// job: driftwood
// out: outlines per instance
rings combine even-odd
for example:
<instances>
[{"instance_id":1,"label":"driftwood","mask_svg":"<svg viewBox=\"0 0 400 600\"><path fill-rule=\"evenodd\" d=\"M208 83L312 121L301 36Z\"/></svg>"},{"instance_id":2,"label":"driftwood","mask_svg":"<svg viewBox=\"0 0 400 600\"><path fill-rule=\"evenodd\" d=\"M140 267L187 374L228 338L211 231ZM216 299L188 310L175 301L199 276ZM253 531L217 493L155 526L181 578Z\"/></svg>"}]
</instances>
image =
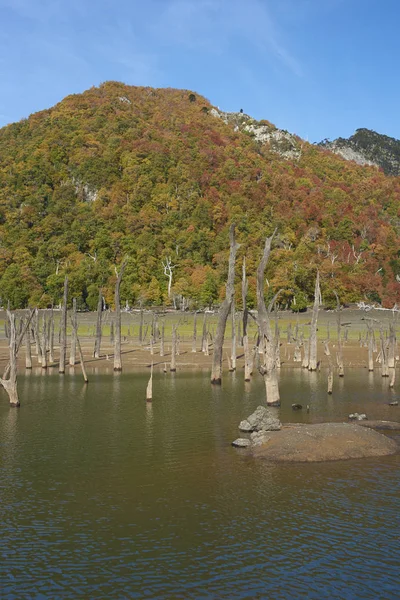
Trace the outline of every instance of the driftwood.
<instances>
[{"instance_id":1,"label":"driftwood","mask_svg":"<svg viewBox=\"0 0 400 600\"><path fill-rule=\"evenodd\" d=\"M224 339L227 319L231 308L234 296L234 287L235 267L236 255L239 245L235 239L235 225L232 224L229 231L230 241L230 249L227 281L225 298L220 307L218 317L218 321L216 333L214 341L214 348L212 364L211 381L212 384L221 384L222 380L222 360Z\"/></svg>"}]
</instances>

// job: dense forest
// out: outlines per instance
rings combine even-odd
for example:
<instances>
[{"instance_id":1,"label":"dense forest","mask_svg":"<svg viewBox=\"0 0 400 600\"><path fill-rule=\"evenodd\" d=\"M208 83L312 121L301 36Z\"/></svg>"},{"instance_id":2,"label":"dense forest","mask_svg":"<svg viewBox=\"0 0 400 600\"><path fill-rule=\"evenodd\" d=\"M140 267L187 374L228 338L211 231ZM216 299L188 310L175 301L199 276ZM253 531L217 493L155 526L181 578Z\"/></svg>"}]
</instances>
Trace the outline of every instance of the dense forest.
<instances>
[{"instance_id":1,"label":"dense forest","mask_svg":"<svg viewBox=\"0 0 400 600\"><path fill-rule=\"evenodd\" d=\"M208 100L190 91L127 86L109 81L82 94L69 96L56 106L0 129L0 295L3 306L9 301L12 308L30 305L46 306L60 302L65 273L69 277L71 297L75 296L81 309L96 307L99 287L103 288L106 301L112 306L116 271L123 260L128 260L120 293L125 304L169 304L183 296L196 308L218 303L224 290L229 249L228 232L230 223L236 223L237 237L241 245L237 258L247 257L250 302L254 302L256 268L266 235L278 232L268 268L266 290L270 296L283 287L281 302L298 310L312 300L316 270L320 270L323 301L328 307L335 302L335 291L344 303L367 300L390 306L400 302L400 285L395 277L400 274L400 178L387 176L373 167L361 167L319 147L298 140L302 150L294 161L284 158L250 134L216 117ZM172 265L171 298L164 266L169 258ZM240 267L237 271L237 296L240 301Z\"/></svg>"}]
</instances>

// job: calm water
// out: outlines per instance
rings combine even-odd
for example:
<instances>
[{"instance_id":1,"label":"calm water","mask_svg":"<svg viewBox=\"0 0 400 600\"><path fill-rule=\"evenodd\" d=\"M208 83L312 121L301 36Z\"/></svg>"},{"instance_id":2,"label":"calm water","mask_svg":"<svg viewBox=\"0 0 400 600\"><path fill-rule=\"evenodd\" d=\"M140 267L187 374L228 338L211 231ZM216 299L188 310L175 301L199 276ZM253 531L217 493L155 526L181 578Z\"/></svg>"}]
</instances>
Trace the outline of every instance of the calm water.
<instances>
[{"instance_id":1,"label":"calm water","mask_svg":"<svg viewBox=\"0 0 400 600\"><path fill-rule=\"evenodd\" d=\"M279 465L255 462L229 444L238 435L237 424L262 402L263 387L259 378L245 388L241 374L225 376L222 389L210 387L208 374L155 374L153 405L147 405L143 398L149 373L93 374L86 389L79 375L40 374L40 370L20 379L21 410L9 409L2 391L0 405L0 518L1 528L0 569L1 599L112 598L195 599L244 598L289 599L388 599L400 597L399 571L400 545L399 539L400 457L320 464ZM347 372L345 380L337 381L334 397L326 397L326 374L309 374L299 369L282 373L281 390L285 405L280 412L282 421L344 419L350 411L366 411L369 417L400 419L400 409L384 405L398 395L389 392L387 379L361 371ZM310 413L291 412L291 402L310 403Z\"/></svg>"}]
</instances>

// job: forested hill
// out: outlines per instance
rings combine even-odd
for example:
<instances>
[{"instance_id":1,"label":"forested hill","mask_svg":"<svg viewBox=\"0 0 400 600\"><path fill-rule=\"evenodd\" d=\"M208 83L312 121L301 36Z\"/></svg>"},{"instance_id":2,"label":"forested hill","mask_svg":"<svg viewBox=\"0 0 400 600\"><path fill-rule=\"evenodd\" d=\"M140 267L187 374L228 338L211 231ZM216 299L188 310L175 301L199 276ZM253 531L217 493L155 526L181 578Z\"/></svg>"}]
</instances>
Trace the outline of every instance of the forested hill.
<instances>
[{"instance_id":1,"label":"forested hill","mask_svg":"<svg viewBox=\"0 0 400 600\"><path fill-rule=\"evenodd\" d=\"M375 165L380 168L388 175L400 176L400 140L363 128L357 129L354 134L348 138L339 138L333 141L324 140L320 145L340 155L347 160L354 160L359 164Z\"/></svg>"},{"instance_id":2,"label":"forested hill","mask_svg":"<svg viewBox=\"0 0 400 600\"><path fill-rule=\"evenodd\" d=\"M70 294L78 298L81 306L95 307L99 286L103 286L106 299L111 303L116 268L127 255L128 261L121 290L123 302L157 304L169 302L162 259L170 257L173 265L173 294L189 299L199 307L217 300L224 288L228 254L228 227L234 221L241 246L238 259L238 300L240 296L240 263L246 254L250 286L249 295L254 299L256 267L266 235L279 228L268 271L268 295L283 287L282 303L290 303L295 295L297 307L312 298L316 268L321 270L323 300L330 304L336 290L342 302L368 299L390 305L400 301L400 286L395 277L399 274L400 178L388 177L374 167L362 167L278 130L266 121L256 123L243 114L227 118L202 97L189 91L132 87L110 81L83 94L70 96L54 107L0 130L0 294L3 305L10 299L12 307L58 303L65 273L69 274Z\"/></svg>"}]
</instances>

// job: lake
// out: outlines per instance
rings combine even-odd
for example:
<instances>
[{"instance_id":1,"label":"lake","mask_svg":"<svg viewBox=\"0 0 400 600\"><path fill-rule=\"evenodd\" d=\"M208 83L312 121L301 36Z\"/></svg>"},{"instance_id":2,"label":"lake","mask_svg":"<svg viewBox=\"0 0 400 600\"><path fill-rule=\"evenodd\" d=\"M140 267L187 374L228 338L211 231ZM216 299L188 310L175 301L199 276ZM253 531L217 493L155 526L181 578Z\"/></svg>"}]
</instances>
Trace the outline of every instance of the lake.
<instances>
[{"instance_id":1,"label":"lake","mask_svg":"<svg viewBox=\"0 0 400 600\"><path fill-rule=\"evenodd\" d=\"M9 409L5 392L0 392L0 518L1 526L0 567L1 599L75 599L85 598L220 599L392 599L400 597L399 571L400 545L399 538L400 456L317 464L273 464L251 459L246 453L229 445L239 434L237 424L264 401L262 379L258 376L249 385L243 383L243 372L225 374L222 387L211 387L208 372L154 373L154 403L144 401L149 370L118 373L88 370L90 384L85 387L77 367L74 374L43 373L39 368L19 378L21 409ZM400 408L385 405L399 396L388 388L388 380L362 369L348 370L344 379L336 378L333 397L326 396L326 373L309 373L299 369L281 369L282 408L277 413L283 422L345 420L350 412L365 412L371 418L399 420ZM292 401L310 405L310 412L291 410Z\"/></svg>"}]
</instances>

